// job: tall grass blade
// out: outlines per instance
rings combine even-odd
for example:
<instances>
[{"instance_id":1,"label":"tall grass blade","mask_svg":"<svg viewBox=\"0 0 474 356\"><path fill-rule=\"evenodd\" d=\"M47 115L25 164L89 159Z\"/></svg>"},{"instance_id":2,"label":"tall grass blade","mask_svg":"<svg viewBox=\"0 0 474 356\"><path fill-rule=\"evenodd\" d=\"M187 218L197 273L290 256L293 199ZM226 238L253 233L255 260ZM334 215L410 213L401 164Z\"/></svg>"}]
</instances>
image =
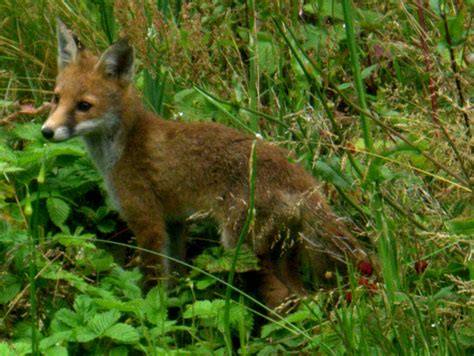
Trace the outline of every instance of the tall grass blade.
<instances>
[{"instance_id":1,"label":"tall grass blade","mask_svg":"<svg viewBox=\"0 0 474 356\"><path fill-rule=\"evenodd\" d=\"M365 110L367 110L367 106L365 98L365 89L362 78L358 52L356 43L354 27L354 19L352 7L349 0L342 0L342 5L343 9L345 26L349 48L351 61L357 94L360 106ZM370 130L369 122L363 113L360 113L360 119L363 135L365 145L368 151L372 151L373 145L373 139Z\"/></svg>"},{"instance_id":2,"label":"tall grass blade","mask_svg":"<svg viewBox=\"0 0 474 356\"><path fill-rule=\"evenodd\" d=\"M226 329L225 336L226 346L228 354L232 355L232 345L230 325L230 314L231 292L231 288L228 286L233 285L235 270L240 250L249 232L254 220L255 212L255 199L256 177L256 141L254 141L251 148L249 163L249 199L247 216L243 227L240 233L235 250L227 282L225 297L224 324Z\"/></svg>"}]
</instances>

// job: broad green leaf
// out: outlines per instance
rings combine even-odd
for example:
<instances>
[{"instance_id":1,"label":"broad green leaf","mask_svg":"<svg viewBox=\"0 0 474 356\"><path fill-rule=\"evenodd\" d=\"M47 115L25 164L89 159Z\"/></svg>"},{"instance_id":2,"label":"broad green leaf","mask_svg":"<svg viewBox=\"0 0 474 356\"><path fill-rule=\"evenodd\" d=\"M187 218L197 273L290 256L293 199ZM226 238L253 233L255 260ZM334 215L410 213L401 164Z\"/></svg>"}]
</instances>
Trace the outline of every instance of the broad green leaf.
<instances>
[{"instance_id":1,"label":"broad green leaf","mask_svg":"<svg viewBox=\"0 0 474 356\"><path fill-rule=\"evenodd\" d=\"M111 310L106 312L94 315L94 316L87 324L90 329L96 334L101 336L113 325L118 321L120 317L120 313L116 310Z\"/></svg>"},{"instance_id":2,"label":"broad green leaf","mask_svg":"<svg viewBox=\"0 0 474 356\"><path fill-rule=\"evenodd\" d=\"M194 89L184 89L184 90L177 92L174 97L174 104L179 117L187 121L207 120L211 120L215 114L216 110L199 92Z\"/></svg>"},{"instance_id":3,"label":"broad green leaf","mask_svg":"<svg viewBox=\"0 0 474 356\"><path fill-rule=\"evenodd\" d=\"M259 32L257 37L257 41L258 63L260 71L268 74L269 75L273 75L277 71L278 67L278 53L275 48L272 36L267 33Z\"/></svg>"},{"instance_id":4,"label":"broad green leaf","mask_svg":"<svg viewBox=\"0 0 474 356\"><path fill-rule=\"evenodd\" d=\"M129 355L128 348L123 346L118 346L120 347L116 347L112 349L111 349L108 355L111 356L127 356Z\"/></svg>"},{"instance_id":5,"label":"broad green leaf","mask_svg":"<svg viewBox=\"0 0 474 356\"><path fill-rule=\"evenodd\" d=\"M95 308L91 298L87 295L80 295L75 298L75 299L73 307L76 312L78 316L80 316L81 323L85 324L88 321L95 315Z\"/></svg>"},{"instance_id":6,"label":"broad green leaf","mask_svg":"<svg viewBox=\"0 0 474 356\"><path fill-rule=\"evenodd\" d=\"M86 343L91 341L98 337L99 337L99 335L87 327L79 327L75 329L73 334L75 339L79 342Z\"/></svg>"},{"instance_id":7,"label":"broad green leaf","mask_svg":"<svg viewBox=\"0 0 474 356\"><path fill-rule=\"evenodd\" d=\"M196 258L195 262L198 267L202 268L211 273L220 272L228 272L230 269L235 251L235 249L224 249L221 247L214 247L205 250L203 253ZM244 272L259 270L258 259L254 253L248 248L244 247L240 250L235 271L240 273Z\"/></svg>"},{"instance_id":8,"label":"broad green leaf","mask_svg":"<svg viewBox=\"0 0 474 356\"><path fill-rule=\"evenodd\" d=\"M55 319L56 319L69 326L74 328L75 327L79 326L81 324L81 320L79 316L74 312L69 309L63 308L59 310L58 310L55 315Z\"/></svg>"},{"instance_id":9,"label":"broad green leaf","mask_svg":"<svg viewBox=\"0 0 474 356\"><path fill-rule=\"evenodd\" d=\"M117 341L129 344L136 344L139 340L139 335L136 329L128 324L122 323L117 323L111 327L105 332L104 336L107 336Z\"/></svg>"},{"instance_id":10,"label":"broad green leaf","mask_svg":"<svg viewBox=\"0 0 474 356\"><path fill-rule=\"evenodd\" d=\"M41 141L42 139L41 128L41 124L31 123L27 123L23 124L20 124L15 126L13 130L14 134L19 138L30 141Z\"/></svg>"},{"instance_id":11,"label":"broad green leaf","mask_svg":"<svg viewBox=\"0 0 474 356\"><path fill-rule=\"evenodd\" d=\"M184 318L202 318L200 319L212 318L217 316L218 310L215 303L208 300L204 300L200 301L197 301L191 305L187 305L186 310L183 315ZM221 305L224 306L224 304Z\"/></svg>"},{"instance_id":12,"label":"broad green leaf","mask_svg":"<svg viewBox=\"0 0 474 356\"><path fill-rule=\"evenodd\" d=\"M7 343L2 341L1 343L0 341L0 355L5 356L16 356L17 354L11 346Z\"/></svg>"},{"instance_id":13,"label":"broad green leaf","mask_svg":"<svg viewBox=\"0 0 474 356\"><path fill-rule=\"evenodd\" d=\"M200 280L196 282L196 288L200 290L203 290L215 284L218 281L214 278L208 277L205 278Z\"/></svg>"},{"instance_id":14,"label":"broad green leaf","mask_svg":"<svg viewBox=\"0 0 474 356\"><path fill-rule=\"evenodd\" d=\"M73 334L73 330L68 330L66 331L58 332L54 333L50 336L45 338L40 341L40 349L43 350L47 350L58 344L70 339Z\"/></svg>"},{"instance_id":15,"label":"broad green leaf","mask_svg":"<svg viewBox=\"0 0 474 356\"><path fill-rule=\"evenodd\" d=\"M4 304L9 302L20 292L21 288L21 283L16 276L9 274L0 275L0 304Z\"/></svg>"},{"instance_id":16,"label":"broad green leaf","mask_svg":"<svg viewBox=\"0 0 474 356\"><path fill-rule=\"evenodd\" d=\"M70 206L63 200L58 198L52 197L53 198L48 198L46 204L49 215L51 219L56 226L60 227L64 224L70 213Z\"/></svg>"},{"instance_id":17,"label":"broad green leaf","mask_svg":"<svg viewBox=\"0 0 474 356\"><path fill-rule=\"evenodd\" d=\"M156 286L149 291L146 297L145 302L143 308L149 321L154 324L159 324L168 319L166 302L165 298L166 298L165 292L160 286Z\"/></svg>"},{"instance_id":18,"label":"broad green leaf","mask_svg":"<svg viewBox=\"0 0 474 356\"><path fill-rule=\"evenodd\" d=\"M0 99L0 108L7 108L12 106L16 104L14 103L16 102L8 100Z\"/></svg>"},{"instance_id":19,"label":"broad green leaf","mask_svg":"<svg viewBox=\"0 0 474 356\"><path fill-rule=\"evenodd\" d=\"M240 304L231 304L229 312L229 322L231 329L237 329L240 323L243 326L245 330L252 330L253 326L253 315L248 311L244 305ZM218 313L218 321L217 326L218 330L224 333L226 329L224 314L224 305L221 310L223 311Z\"/></svg>"},{"instance_id":20,"label":"broad green leaf","mask_svg":"<svg viewBox=\"0 0 474 356\"><path fill-rule=\"evenodd\" d=\"M53 239L62 245L67 247L68 246L79 246L84 248L88 248L92 250L96 249L95 248L95 245L87 241L95 236L89 234L83 235L78 235L78 236L65 233L57 233L59 234L54 235Z\"/></svg>"},{"instance_id":21,"label":"broad green leaf","mask_svg":"<svg viewBox=\"0 0 474 356\"><path fill-rule=\"evenodd\" d=\"M74 141L69 142L49 144L47 151L47 157L50 158L66 155L72 156L76 156L80 157L85 155L85 151L83 147L79 144Z\"/></svg>"},{"instance_id":22,"label":"broad green leaf","mask_svg":"<svg viewBox=\"0 0 474 356\"><path fill-rule=\"evenodd\" d=\"M69 354L67 348L63 346L54 346L50 348L42 352L46 356L68 356Z\"/></svg>"}]
</instances>

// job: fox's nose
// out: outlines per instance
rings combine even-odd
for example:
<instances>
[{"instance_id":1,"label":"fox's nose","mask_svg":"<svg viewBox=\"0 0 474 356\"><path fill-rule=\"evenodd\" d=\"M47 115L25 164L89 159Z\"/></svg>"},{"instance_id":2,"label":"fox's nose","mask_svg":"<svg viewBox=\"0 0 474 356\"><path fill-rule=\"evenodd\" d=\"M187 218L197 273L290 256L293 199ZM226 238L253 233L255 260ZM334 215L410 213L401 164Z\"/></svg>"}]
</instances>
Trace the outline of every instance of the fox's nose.
<instances>
[{"instance_id":1,"label":"fox's nose","mask_svg":"<svg viewBox=\"0 0 474 356\"><path fill-rule=\"evenodd\" d=\"M49 139L51 139L54 135L54 130L48 127L43 127L41 130L41 132L44 138Z\"/></svg>"}]
</instances>

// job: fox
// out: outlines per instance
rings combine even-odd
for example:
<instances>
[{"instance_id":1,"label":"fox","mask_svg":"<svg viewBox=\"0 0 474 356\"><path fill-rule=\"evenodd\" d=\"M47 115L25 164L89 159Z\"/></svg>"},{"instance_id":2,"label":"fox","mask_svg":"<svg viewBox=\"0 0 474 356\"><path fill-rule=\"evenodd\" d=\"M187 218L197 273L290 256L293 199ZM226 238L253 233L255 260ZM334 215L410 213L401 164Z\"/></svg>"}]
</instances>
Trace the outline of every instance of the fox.
<instances>
[{"instance_id":1,"label":"fox","mask_svg":"<svg viewBox=\"0 0 474 356\"><path fill-rule=\"evenodd\" d=\"M182 122L162 119L146 109L133 83L134 61L134 50L126 38L119 39L98 56L84 46L59 19L57 26L58 52L58 70L50 114L41 128L42 137L53 142L65 141L77 136L82 138L89 155L103 179L111 202L135 236L139 247L165 254L174 254L177 259L183 259L186 243L183 231L188 218L194 214L204 212L212 217L218 226L221 244L227 249L235 248L249 212L250 187L249 168L253 144L256 152L255 168L254 220L243 242L253 251L259 262L257 293L267 306L276 308L293 295L304 295L308 292L301 273L301 262L304 258L319 277L329 270L346 268L347 261L356 262L368 259L367 251L349 230L343 220L334 213L321 193L320 183L300 165L289 159L289 152L252 135L217 123L203 122ZM147 278L164 278L173 272L165 259L154 254L141 253L140 264Z\"/></svg>"}]
</instances>

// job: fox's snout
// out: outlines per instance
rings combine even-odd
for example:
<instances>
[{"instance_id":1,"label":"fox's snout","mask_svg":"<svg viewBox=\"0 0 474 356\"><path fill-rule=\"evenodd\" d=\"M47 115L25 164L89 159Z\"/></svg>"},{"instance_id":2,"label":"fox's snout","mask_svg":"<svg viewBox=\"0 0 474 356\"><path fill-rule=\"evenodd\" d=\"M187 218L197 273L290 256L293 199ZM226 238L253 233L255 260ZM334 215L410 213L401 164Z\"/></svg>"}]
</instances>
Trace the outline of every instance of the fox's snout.
<instances>
[{"instance_id":1,"label":"fox's snout","mask_svg":"<svg viewBox=\"0 0 474 356\"><path fill-rule=\"evenodd\" d=\"M48 119L45 124L42 126L41 131L42 134L45 139L60 142L58 141L63 141L75 136L73 130L70 128L66 126L60 126L56 128L53 127L48 124Z\"/></svg>"},{"instance_id":2,"label":"fox's snout","mask_svg":"<svg viewBox=\"0 0 474 356\"><path fill-rule=\"evenodd\" d=\"M49 127L42 126L41 132L44 138L49 140L53 138L54 134L54 130Z\"/></svg>"}]
</instances>

